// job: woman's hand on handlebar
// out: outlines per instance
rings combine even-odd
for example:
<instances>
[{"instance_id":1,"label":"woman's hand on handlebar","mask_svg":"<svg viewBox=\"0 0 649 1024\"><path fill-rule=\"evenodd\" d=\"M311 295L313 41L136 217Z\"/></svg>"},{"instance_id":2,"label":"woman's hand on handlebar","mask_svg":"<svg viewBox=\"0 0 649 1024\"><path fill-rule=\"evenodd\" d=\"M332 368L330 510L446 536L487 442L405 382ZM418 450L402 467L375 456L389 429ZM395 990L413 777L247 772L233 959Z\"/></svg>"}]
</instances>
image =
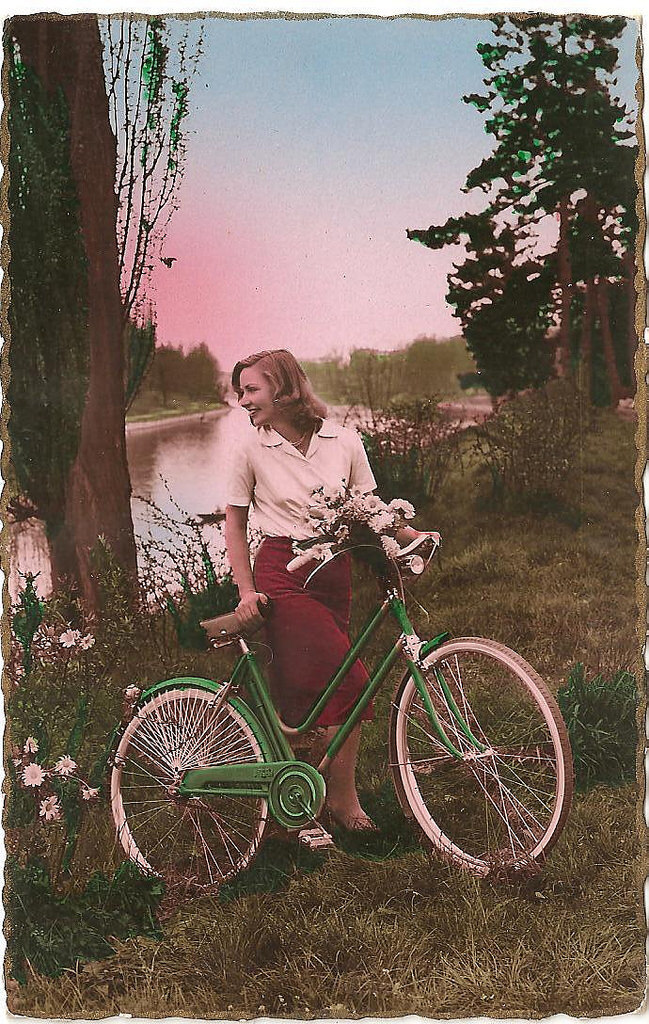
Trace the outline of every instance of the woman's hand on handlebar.
<instances>
[{"instance_id":1,"label":"woman's hand on handlebar","mask_svg":"<svg viewBox=\"0 0 649 1024\"><path fill-rule=\"evenodd\" d=\"M246 591L241 597L236 609L236 612L244 625L253 622L260 613L263 614L261 606L266 606L270 603L267 595L253 591Z\"/></svg>"}]
</instances>

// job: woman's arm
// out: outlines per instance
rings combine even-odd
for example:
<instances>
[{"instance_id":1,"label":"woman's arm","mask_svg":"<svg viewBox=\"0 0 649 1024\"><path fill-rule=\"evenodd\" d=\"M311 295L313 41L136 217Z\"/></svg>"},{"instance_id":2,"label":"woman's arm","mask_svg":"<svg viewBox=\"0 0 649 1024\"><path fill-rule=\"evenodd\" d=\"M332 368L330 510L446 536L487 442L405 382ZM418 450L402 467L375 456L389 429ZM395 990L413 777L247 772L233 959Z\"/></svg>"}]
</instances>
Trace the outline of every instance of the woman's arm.
<instances>
[{"instance_id":1,"label":"woman's arm","mask_svg":"<svg viewBox=\"0 0 649 1024\"><path fill-rule=\"evenodd\" d=\"M236 609L244 622L254 619L258 612L258 600L262 598L262 603L267 603L265 596L257 593L255 588L251 566L247 534L248 506L242 506L226 505L225 533L226 547L235 582L239 590L240 602Z\"/></svg>"}]
</instances>

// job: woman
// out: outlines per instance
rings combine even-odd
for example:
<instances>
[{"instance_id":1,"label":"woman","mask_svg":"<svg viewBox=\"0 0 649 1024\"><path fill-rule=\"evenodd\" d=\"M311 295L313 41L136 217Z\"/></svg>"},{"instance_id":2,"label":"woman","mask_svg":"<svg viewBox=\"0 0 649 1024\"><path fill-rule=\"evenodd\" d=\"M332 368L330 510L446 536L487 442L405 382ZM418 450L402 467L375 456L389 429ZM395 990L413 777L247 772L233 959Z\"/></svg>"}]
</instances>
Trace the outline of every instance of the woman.
<instances>
[{"instance_id":1,"label":"woman","mask_svg":"<svg viewBox=\"0 0 649 1024\"><path fill-rule=\"evenodd\" d=\"M267 624L273 659L270 668L270 687L282 718L289 726L301 721L351 646L348 635L351 595L350 554L341 555L321 568L305 590L304 583L316 563L308 563L290 574L285 566L292 557L292 541L312 537L302 518L314 490L322 485L337 489L343 480L369 493L377 487L359 434L326 418L326 406L315 396L305 374L289 350L259 351L235 364L231 383L254 428L232 455L225 532L228 555L240 596L237 611L244 622L253 620L267 593L274 603ZM355 770L360 737L360 724L355 728L328 770L327 809L336 822L347 829L372 830L376 827L361 807L356 789ZM316 723L325 727L326 744L347 714L368 677L364 665L357 660ZM256 557L253 577L247 540L248 509L252 503L264 538ZM412 539L418 532L406 527L398 533L400 542ZM362 716L372 718L371 707Z\"/></svg>"}]
</instances>

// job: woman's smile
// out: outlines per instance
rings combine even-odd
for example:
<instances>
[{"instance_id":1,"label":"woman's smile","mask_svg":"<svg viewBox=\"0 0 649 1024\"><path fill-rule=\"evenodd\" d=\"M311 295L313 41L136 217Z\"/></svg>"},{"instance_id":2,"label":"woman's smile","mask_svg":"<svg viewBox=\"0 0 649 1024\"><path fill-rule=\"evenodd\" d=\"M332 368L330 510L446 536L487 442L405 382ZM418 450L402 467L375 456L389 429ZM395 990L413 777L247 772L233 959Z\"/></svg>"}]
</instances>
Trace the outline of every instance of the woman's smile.
<instances>
[{"instance_id":1,"label":"woman's smile","mask_svg":"<svg viewBox=\"0 0 649 1024\"><path fill-rule=\"evenodd\" d=\"M270 383L256 367L252 366L242 371L240 379L239 405L248 413L252 425L259 426L270 422L276 410L273 401L273 390Z\"/></svg>"}]
</instances>

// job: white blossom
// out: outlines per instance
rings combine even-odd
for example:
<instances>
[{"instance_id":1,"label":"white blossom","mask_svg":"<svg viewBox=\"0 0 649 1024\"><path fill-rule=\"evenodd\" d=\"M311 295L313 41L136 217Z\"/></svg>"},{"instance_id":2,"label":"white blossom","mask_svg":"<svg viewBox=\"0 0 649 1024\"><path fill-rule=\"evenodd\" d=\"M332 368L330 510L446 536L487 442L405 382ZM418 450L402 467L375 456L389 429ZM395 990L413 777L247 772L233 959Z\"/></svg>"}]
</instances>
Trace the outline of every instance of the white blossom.
<instances>
[{"instance_id":1,"label":"white blossom","mask_svg":"<svg viewBox=\"0 0 649 1024\"><path fill-rule=\"evenodd\" d=\"M381 536L381 543L386 554L391 558L396 558L400 553L400 547L396 540L387 536Z\"/></svg>"},{"instance_id":2,"label":"white blossom","mask_svg":"<svg viewBox=\"0 0 649 1024\"><path fill-rule=\"evenodd\" d=\"M54 772L59 775L66 777L70 776L77 767L77 763L68 755L66 754L57 761L54 767Z\"/></svg>"},{"instance_id":3,"label":"white blossom","mask_svg":"<svg viewBox=\"0 0 649 1024\"><path fill-rule=\"evenodd\" d=\"M57 796L53 795L42 800L40 804L39 815L47 821L58 820L61 818L61 806Z\"/></svg>"},{"instance_id":4,"label":"white blossom","mask_svg":"<svg viewBox=\"0 0 649 1024\"><path fill-rule=\"evenodd\" d=\"M34 761L25 766L22 773L22 780L25 786L32 787L39 787L43 782L45 778L45 773L42 767Z\"/></svg>"}]
</instances>

